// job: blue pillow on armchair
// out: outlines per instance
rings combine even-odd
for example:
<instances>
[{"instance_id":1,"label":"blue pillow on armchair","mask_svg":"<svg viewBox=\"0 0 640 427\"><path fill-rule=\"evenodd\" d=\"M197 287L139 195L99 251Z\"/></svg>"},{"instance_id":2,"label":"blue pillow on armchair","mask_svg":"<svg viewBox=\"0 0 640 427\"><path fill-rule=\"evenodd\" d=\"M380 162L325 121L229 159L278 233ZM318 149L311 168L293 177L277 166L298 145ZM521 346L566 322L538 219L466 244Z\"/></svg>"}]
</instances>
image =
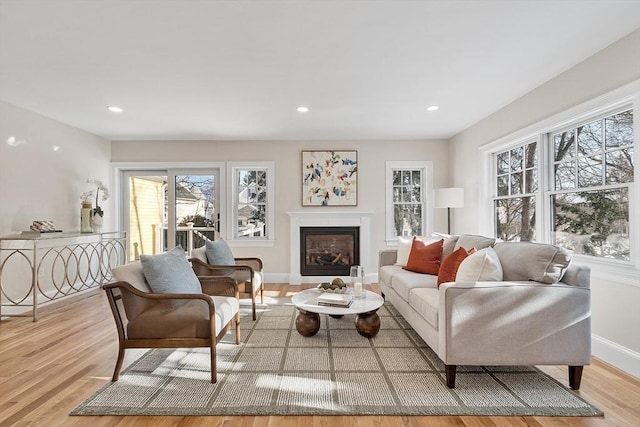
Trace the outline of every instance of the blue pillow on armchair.
<instances>
[{"instance_id":1,"label":"blue pillow on armchair","mask_svg":"<svg viewBox=\"0 0 640 427\"><path fill-rule=\"evenodd\" d=\"M228 245L221 237L220 239L213 241L206 240L206 253L207 259L209 264L214 265L219 265L223 266L236 265L235 260L233 254Z\"/></svg>"},{"instance_id":2,"label":"blue pillow on armchair","mask_svg":"<svg viewBox=\"0 0 640 427\"><path fill-rule=\"evenodd\" d=\"M202 289L199 281L186 257L185 253L181 246L178 246L167 252L155 255L140 255L140 260L144 275L151 289L155 293L174 293L197 294L202 293Z\"/></svg>"}]
</instances>

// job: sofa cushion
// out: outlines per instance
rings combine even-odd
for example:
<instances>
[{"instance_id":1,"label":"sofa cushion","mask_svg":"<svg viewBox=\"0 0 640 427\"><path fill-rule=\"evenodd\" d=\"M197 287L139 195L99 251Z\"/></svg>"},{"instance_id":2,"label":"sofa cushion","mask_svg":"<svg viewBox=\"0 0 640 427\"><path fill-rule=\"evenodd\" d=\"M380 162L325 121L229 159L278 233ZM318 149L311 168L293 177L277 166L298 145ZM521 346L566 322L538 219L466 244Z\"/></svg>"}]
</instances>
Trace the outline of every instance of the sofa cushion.
<instances>
[{"instance_id":1,"label":"sofa cushion","mask_svg":"<svg viewBox=\"0 0 640 427\"><path fill-rule=\"evenodd\" d=\"M207 260L210 265L226 266L235 265L235 259L231 250L225 240L221 238L214 241L207 240L205 243L206 247L206 252Z\"/></svg>"},{"instance_id":2,"label":"sofa cushion","mask_svg":"<svg viewBox=\"0 0 640 427\"><path fill-rule=\"evenodd\" d=\"M202 293L202 289L199 281L185 255L185 253L181 246L178 246L167 252L155 255L140 255L140 260L145 278L154 293L182 293L191 294Z\"/></svg>"},{"instance_id":3,"label":"sofa cushion","mask_svg":"<svg viewBox=\"0 0 640 427\"><path fill-rule=\"evenodd\" d=\"M467 249L476 248L474 249L478 250L495 245L496 239L494 238L477 235L473 235L465 234L464 235L460 235L456 243L455 242L454 250L463 247Z\"/></svg>"},{"instance_id":4,"label":"sofa cushion","mask_svg":"<svg viewBox=\"0 0 640 427\"><path fill-rule=\"evenodd\" d=\"M500 242L495 245L494 249L500 260L503 270L503 280L508 281L533 281L550 284L559 282L568 266L571 260L571 253L566 249L555 245L526 242Z\"/></svg>"},{"instance_id":5,"label":"sofa cushion","mask_svg":"<svg viewBox=\"0 0 640 427\"><path fill-rule=\"evenodd\" d=\"M439 287L442 283L455 281L458 268L464 259L471 254L475 252L475 248L471 248L468 252L464 247L460 247L447 257L443 259L437 277L437 286Z\"/></svg>"},{"instance_id":6,"label":"sofa cushion","mask_svg":"<svg viewBox=\"0 0 640 427\"><path fill-rule=\"evenodd\" d=\"M391 286L392 280L392 276L399 272L404 271L402 267L398 265L384 265L379 270L379 281L388 285Z\"/></svg>"},{"instance_id":7,"label":"sofa cushion","mask_svg":"<svg viewBox=\"0 0 640 427\"><path fill-rule=\"evenodd\" d=\"M192 249L191 254L191 258L194 258L199 260L206 264L208 263L207 257L206 254L206 246L201 246L203 247Z\"/></svg>"},{"instance_id":8,"label":"sofa cushion","mask_svg":"<svg viewBox=\"0 0 640 427\"><path fill-rule=\"evenodd\" d=\"M196 300L187 300L183 303L178 305L169 305L157 304L127 324L128 338L133 339L183 338L187 337L206 338L210 337L210 326L208 306L204 301ZM215 307L215 334L217 335L228 322L235 316L239 309L238 298L221 296L209 296ZM158 317L164 317L166 321L158 322Z\"/></svg>"},{"instance_id":9,"label":"sofa cushion","mask_svg":"<svg viewBox=\"0 0 640 427\"><path fill-rule=\"evenodd\" d=\"M455 235L446 237L443 246L442 260L443 259L450 255L453 251L456 244L458 240L459 236Z\"/></svg>"},{"instance_id":10,"label":"sofa cushion","mask_svg":"<svg viewBox=\"0 0 640 427\"><path fill-rule=\"evenodd\" d=\"M112 269L112 276L115 281L124 281L129 283L134 287L139 290L146 293L151 293L152 291L147 282L140 261L135 261L128 264L116 267Z\"/></svg>"},{"instance_id":11,"label":"sofa cushion","mask_svg":"<svg viewBox=\"0 0 640 427\"><path fill-rule=\"evenodd\" d=\"M437 275L440 264L441 254L442 256L443 241L442 239L430 244L427 244L418 238L414 238L411 250L407 264L404 268L407 270L420 273Z\"/></svg>"},{"instance_id":12,"label":"sofa cushion","mask_svg":"<svg viewBox=\"0 0 640 427\"><path fill-rule=\"evenodd\" d=\"M462 281L503 281L503 271L498 257L493 248L487 247L476 252L470 255L463 260L458 269L455 280L459 282Z\"/></svg>"},{"instance_id":13,"label":"sofa cushion","mask_svg":"<svg viewBox=\"0 0 640 427\"><path fill-rule=\"evenodd\" d=\"M412 289L422 287L437 288L437 276L425 274L415 273L404 270L395 274L394 274L391 280L391 286L402 299L409 302L409 294Z\"/></svg>"},{"instance_id":14,"label":"sofa cushion","mask_svg":"<svg viewBox=\"0 0 640 427\"><path fill-rule=\"evenodd\" d=\"M438 290L435 288L415 288L410 291L409 304L415 310L434 328L438 330L438 318L439 296Z\"/></svg>"}]
</instances>

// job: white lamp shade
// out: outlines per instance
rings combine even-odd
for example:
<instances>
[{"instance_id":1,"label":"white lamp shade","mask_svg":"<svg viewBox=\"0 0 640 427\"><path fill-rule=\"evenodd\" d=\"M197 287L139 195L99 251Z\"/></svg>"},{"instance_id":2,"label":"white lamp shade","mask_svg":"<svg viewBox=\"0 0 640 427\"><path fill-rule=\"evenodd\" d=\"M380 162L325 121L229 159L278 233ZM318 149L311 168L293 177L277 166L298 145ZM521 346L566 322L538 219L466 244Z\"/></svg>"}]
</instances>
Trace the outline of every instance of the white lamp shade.
<instances>
[{"instance_id":1,"label":"white lamp shade","mask_svg":"<svg viewBox=\"0 0 640 427\"><path fill-rule=\"evenodd\" d=\"M434 189L434 208L459 208L464 207L464 188L442 188L440 189Z\"/></svg>"}]
</instances>

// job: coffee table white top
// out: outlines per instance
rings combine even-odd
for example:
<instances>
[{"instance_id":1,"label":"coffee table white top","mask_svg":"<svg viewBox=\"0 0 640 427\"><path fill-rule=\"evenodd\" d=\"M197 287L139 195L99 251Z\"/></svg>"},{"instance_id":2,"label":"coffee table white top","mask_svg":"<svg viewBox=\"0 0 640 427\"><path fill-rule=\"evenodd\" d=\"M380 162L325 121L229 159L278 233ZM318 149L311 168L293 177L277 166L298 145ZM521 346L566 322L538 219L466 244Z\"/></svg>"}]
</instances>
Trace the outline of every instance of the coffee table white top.
<instances>
[{"instance_id":1,"label":"coffee table white top","mask_svg":"<svg viewBox=\"0 0 640 427\"><path fill-rule=\"evenodd\" d=\"M323 306L317 304L317 298L322 292L318 289L313 288L298 292L292 298L292 303L299 309L313 313L333 315L344 315L365 313L376 310L383 305L384 299L378 294L367 290L363 290L364 298L354 298L353 302L350 307L345 307Z\"/></svg>"}]
</instances>

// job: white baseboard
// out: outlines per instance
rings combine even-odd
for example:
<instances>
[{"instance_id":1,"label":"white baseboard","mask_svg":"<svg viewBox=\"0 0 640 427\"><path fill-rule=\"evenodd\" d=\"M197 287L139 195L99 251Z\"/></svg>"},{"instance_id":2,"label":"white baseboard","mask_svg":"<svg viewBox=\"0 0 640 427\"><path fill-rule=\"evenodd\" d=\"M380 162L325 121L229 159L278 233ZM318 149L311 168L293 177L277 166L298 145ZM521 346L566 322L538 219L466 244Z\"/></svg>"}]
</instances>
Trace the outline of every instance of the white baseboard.
<instances>
[{"instance_id":1,"label":"white baseboard","mask_svg":"<svg viewBox=\"0 0 640 427\"><path fill-rule=\"evenodd\" d=\"M592 334L592 355L609 364L610 364L623 371L640 379L640 353L636 352L611 341L596 335Z\"/></svg>"}]
</instances>

